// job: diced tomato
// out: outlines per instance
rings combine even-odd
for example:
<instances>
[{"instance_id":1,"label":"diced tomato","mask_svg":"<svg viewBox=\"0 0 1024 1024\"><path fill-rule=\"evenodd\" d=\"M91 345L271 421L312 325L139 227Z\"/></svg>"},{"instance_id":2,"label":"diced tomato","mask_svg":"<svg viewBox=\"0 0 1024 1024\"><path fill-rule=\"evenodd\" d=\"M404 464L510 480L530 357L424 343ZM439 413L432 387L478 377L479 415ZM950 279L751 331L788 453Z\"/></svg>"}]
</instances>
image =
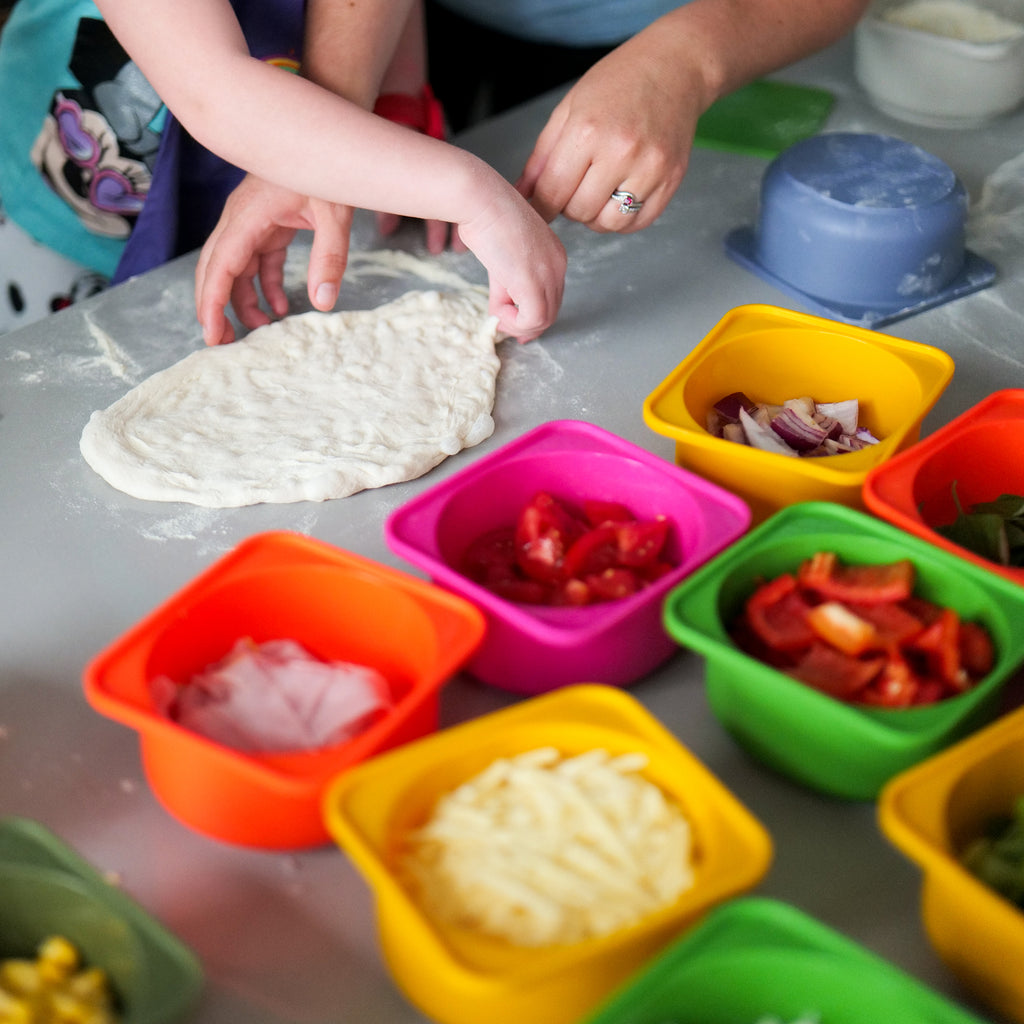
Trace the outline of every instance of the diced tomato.
<instances>
[{"instance_id":1,"label":"diced tomato","mask_svg":"<svg viewBox=\"0 0 1024 1024\"><path fill-rule=\"evenodd\" d=\"M671 572L676 567L671 563L661 559L657 559L651 563L638 569L638 575L648 583L654 582Z\"/></svg>"},{"instance_id":2,"label":"diced tomato","mask_svg":"<svg viewBox=\"0 0 1024 1024\"><path fill-rule=\"evenodd\" d=\"M565 554L563 572L567 578L576 578L597 573L616 565L619 559L619 526L611 522L607 522L602 525L588 529L571 545Z\"/></svg>"},{"instance_id":3,"label":"diced tomato","mask_svg":"<svg viewBox=\"0 0 1024 1024\"><path fill-rule=\"evenodd\" d=\"M487 583L487 588L500 597L512 602L527 604L545 605L551 602L553 592L552 587L535 580L518 578L505 580L495 580Z\"/></svg>"},{"instance_id":4,"label":"diced tomato","mask_svg":"<svg viewBox=\"0 0 1024 1024\"><path fill-rule=\"evenodd\" d=\"M636 520L619 524L617 529L618 541L618 558L621 565L633 567L644 567L652 564L659 559L669 534L670 524L666 518L661 517L651 520Z\"/></svg>"},{"instance_id":5,"label":"diced tomato","mask_svg":"<svg viewBox=\"0 0 1024 1024\"><path fill-rule=\"evenodd\" d=\"M589 589L593 598L604 601L621 599L639 591L643 584L634 572L627 568L620 567L605 569L602 573L585 576L584 581Z\"/></svg>"},{"instance_id":6,"label":"diced tomato","mask_svg":"<svg viewBox=\"0 0 1024 1024\"><path fill-rule=\"evenodd\" d=\"M879 673L885 664L885 658L881 656L865 659L849 656L822 642L814 642L788 674L820 691L843 700L855 699Z\"/></svg>"},{"instance_id":7,"label":"diced tomato","mask_svg":"<svg viewBox=\"0 0 1024 1024\"><path fill-rule=\"evenodd\" d=\"M560 580L563 575L563 565L566 552L583 531L584 527L563 504L545 492L539 492L521 511L515 533L515 538L518 564L526 575L542 582Z\"/></svg>"},{"instance_id":8,"label":"diced tomato","mask_svg":"<svg viewBox=\"0 0 1024 1024\"><path fill-rule=\"evenodd\" d=\"M816 592L822 600L832 600L868 604L903 600L912 594L915 576L914 566L908 559L886 564L841 564L834 552L818 552L802 564L797 572L800 585Z\"/></svg>"},{"instance_id":9,"label":"diced tomato","mask_svg":"<svg viewBox=\"0 0 1024 1024\"><path fill-rule=\"evenodd\" d=\"M636 592L675 568L665 557L663 550L671 529L669 521L661 516L649 521L636 520L625 506L615 502L587 501L582 515L572 506L540 491L521 509L515 526L491 531L471 541L460 567L467 576L509 600L537 604L577 606L596 601L615 600Z\"/></svg>"},{"instance_id":10,"label":"diced tomato","mask_svg":"<svg viewBox=\"0 0 1024 1024\"><path fill-rule=\"evenodd\" d=\"M557 606L581 606L591 603L593 596L590 589L583 580L574 578L567 580L553 591L546 603Z\"/></svg>"},{"instance_id":11,"label":"diced tomato","mask_svg":"<svg viewBox=\"0 0 1024 1024\"><path fill-rule=\"evenodd\" d=\"M619 502L590 499L583 502L582 507L584 515L591 526L599 526L609 522L630 522L635 518L630 510L624 505Z\"/></svg>"},{"instance_id":12,"label":"diced tomato","mask_svg":"<svg viewBox=\"0 0 1024 1024\"><path fill-rule=\"evenodd\" d=\"M513 528L507 527L490 531L472 540L462 559L461 571L475 582L485 585L505 581L512 581L519 578L516 557L515 533Z\"/></svg>"},{"instance_id":13,"label":"diced tomato","mask_svg":"<svg viewBox=\"0 0 1024 1024\"><path fill-rule=\"evenodd\" d=\"M806 615L811 607L797 589L796 578L791 574L784 574L762 585L747 600L745 611L748 624L761 641L773 649L790 651L808 647L814 640L816 635L806 620Z\"/></svg>"},{"instance_id":14,"label":"diced tomato","mask_svg":"<svg viewBox=\"0 0 1024 1024\"><path fill-rule=\"evenodd\" d=\"M845 605L836 601L827 601L811 608L806 612L806 620L812 629L820 638L846 654L855 656L878 647L878 636L872 623L858 616Z\"/></svg>"}]
</instances>

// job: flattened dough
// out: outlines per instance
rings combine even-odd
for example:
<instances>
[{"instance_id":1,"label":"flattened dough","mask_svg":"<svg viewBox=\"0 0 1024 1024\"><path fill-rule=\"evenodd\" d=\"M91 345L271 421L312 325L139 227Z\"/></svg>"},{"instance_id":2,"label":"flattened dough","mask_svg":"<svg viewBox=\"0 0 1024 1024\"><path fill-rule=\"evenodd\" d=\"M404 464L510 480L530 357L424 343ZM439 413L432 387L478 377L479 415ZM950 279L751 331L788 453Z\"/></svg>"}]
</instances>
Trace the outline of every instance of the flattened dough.
<instances>
[{"instance_id":1,"label":"flattened dough","mask_svg":"<svg viewBox=\"0 0 1024 1024\"><path fill-rule=\"evenodd\" d=\"M418 477L452 454L485 440L493 431L492 411L498 370L496 319L487 316L485 295L470 290L454 292L414 291L374 310L299 314L256 330L238 343L197 351L147 379L105 410L93 412L79 443L86 462L112 486L138 498L224 508L266 502L320 501Z\"/></svg>"}]
</instances>

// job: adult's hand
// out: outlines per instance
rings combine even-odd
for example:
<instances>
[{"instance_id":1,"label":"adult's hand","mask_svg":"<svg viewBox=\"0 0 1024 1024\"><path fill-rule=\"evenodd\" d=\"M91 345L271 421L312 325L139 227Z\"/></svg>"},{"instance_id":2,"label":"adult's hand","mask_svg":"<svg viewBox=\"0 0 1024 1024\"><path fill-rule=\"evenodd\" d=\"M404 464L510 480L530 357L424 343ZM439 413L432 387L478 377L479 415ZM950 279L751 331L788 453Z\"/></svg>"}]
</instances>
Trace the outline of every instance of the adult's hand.
<instances>
[{"instance_id":1,"label":"adult's hand","mask_svg":"<svg viewBox=\"0 0 1024 1024\"><path fill-rule=\"evenodd\" d=\"M600 232L632 232L648 226L661 214L684 177L703 100L694 76L686 68L675 66L659 48L657 35L641 33L598 62L572 87L553 112L536 143L517 186L548 222L561 214ZM610 195L619 190L631 192L644 206L624 214Z\"/></svg>"},{"instance_id":2,"label":"adult's hand","mask_svg":"<svg viewBox=\"0 0 1024 1024\"><path fill-rule=\"evenodd\" d=\"M517 186L548 221L561 214L599 231L633 232L649 225L659 216L685 176L699 116L715 101L746 83L827 46L853 27L870 0L714 0L692 0L660 17L596 64L569 91L544 127ZM631 193L644 205L624 213L610 195L617 190Z\"/></svg>"},{"instance_id":3,"label":"adult's hand","mask_svg":"<svg viewBox=\"0 0 1024 1024\"><path fill-rule=\"evenodd\" d=\"M335 304L347 261L353 208L304 196L249 174L229 197L219 222L202 249L196 271L196 309L206 345L215 345L234 341L236 331L225 313L229 302L242 325L250 330L269 323L271 318L260 302L260 292L273 315L279 317L288 313L288 302L284 287L284 267L288 246L300 228L314 231L308 274L308 294L313 307L328 312Z\"/></svg>"}]
</instances>

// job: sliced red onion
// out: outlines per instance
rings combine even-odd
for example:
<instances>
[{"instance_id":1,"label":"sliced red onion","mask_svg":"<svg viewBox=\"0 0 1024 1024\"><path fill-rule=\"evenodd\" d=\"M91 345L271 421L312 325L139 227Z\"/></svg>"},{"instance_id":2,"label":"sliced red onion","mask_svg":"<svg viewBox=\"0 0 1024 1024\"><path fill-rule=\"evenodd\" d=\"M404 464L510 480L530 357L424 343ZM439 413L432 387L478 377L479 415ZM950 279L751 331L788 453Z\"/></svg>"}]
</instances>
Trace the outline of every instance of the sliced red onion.
<instances>
[{"instance_id":1,"label":"sliced red onion","mask_svg":"<svg viewBox=\"0 0 1024 1024\"><path fill-rule=\"evenodd\" d=\"M839 402L825 403L817 403L817 412L837 420L841 423L843 433L852 435L857 431L859 419L859 402L856 398Z\"/></svg>"},{"instance_id":2,"label":"sliced red onion","mask_svg":"<svg viewBox=\"0 0 1024 1024\"><path fill-rule=\"evenodd\" d=\"M809 422L814 420L817 409L816 404L812 398L804 396L798 398L786 400L783 404L784 408L790 409L800 415Z\"/></svg>"},{"instance_id":3,"label":"sliced red onion","mask_svg":"<svg viewBox=\"0 0 1024 1024\"><path fill-rule=\"evenodd\" d=\"M708 411L706 419L706 428L709 433L716 437L723 437L725 424L728 422L723 415L714 408Z\"/></svg>"},{"instance_id":4,"label":"sliced red onion","mask_svg":"<svg viewBox=\"0 0 1024 1024\"><path fill-rule=\"evenodd\" d=\"M745 433L747 443L757 449L791 457L798 457L797 452L784 443L778 435L769 427L763 426L754 419L745 409L740 409L739 419Z\"/></svg>"},{"instance_id":5,"label":"sliced red onion","mask_svg":"<svg viewBox=\"0 0 1024 1024\"><path fill-rule=\"evenodd\" d=\"M793 408L785 407L771 421L771 428L785 444L799 452L812 450L820 446L829 433L803 416Z\"/></svg>"},{"instance_id":6,"label":"sliced red onion","mask_svg":"<svg viewBox=\"0 0 1024 1024\"><path fill-rule=\"evenodd\" d=\"M742 424L738 422L734 423L729 423L724 426L721 435L724 439L741 444L746 444L746 436Z\"/></svg>"},{"instance_id":7,"label":"sliced red onion","mask_svg":"<svg viewBox=\"0 0 1024 1024\"><path fill-rule=\"evenodd\" d=\"M755 404L745 393L738 391L726 396L715 403L713 410L727 421L738 422L740 417L740 411L745 410L749 413L753 412Z\"/></svg>"}]
</instances>

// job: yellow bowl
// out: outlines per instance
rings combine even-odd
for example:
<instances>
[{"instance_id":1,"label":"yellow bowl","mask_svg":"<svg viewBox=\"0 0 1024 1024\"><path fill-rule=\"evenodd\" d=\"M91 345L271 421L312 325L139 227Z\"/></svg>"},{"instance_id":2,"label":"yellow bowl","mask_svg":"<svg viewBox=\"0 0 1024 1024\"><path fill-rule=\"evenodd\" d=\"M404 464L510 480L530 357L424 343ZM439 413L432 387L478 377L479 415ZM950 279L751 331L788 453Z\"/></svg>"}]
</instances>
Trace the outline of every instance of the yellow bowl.
<instances>
[{"instance_id":1,"label":"yellow bowl","mask_svg":"<svg viewBox=\"0 0 1024 1024\"><path fill-rule=\"evenodd\" d=\"M331 833L375 892L380 943L394 980L413 1004L440 1024L570 1024L595 1007L615 987L678 934L715 905L756 885L768 869L772 850L769 834L747 809L633 697L615 687L574 684L446 730L353 767L334 781L325 798L325 818ZM681 806L693 829L695 884L672 904L625 929L583 942L538 948L520 947L430 919L397 877L394 858L404 835L427 821L437 800L499 758L544 746L554 746L567 756L602 747L613 755L634 751L645 753L650 761L643 773Z\"/></svg>"},{"instance_id":2,"label":"yellow bowl","mask_svg":"<svg viewBox=\"0 0 1024 1024\"><path fill-rule=\"evenodd\" d=\"M998 815L1008 814L1016 798L1024 794L1024 706L964 740L892 779L881 793L878 810L880 826L890 841L923 870L921 913L928 939L944 962L977 997L1002 1014L1024 1022L1024 913L962 866L957 855Z\"/></svg>"},{"instance_id":3,"label":"yellow bowl","mask_svg":"<svg viewBox=\"0 0 1024 1024\"><path fill-rule=\"evenodd\" d=\"M918 439L922 421L953 377L953 358L936 348L823 318L767 305L750 305L733 308L644 401L644 422L654 431L675 440L675 461L745 499L757 523L781 507L803 501L828 501L863 509L862 485L869 471ZM821 403L857 399L860 404L860 421L880 442L854 453L817 458L790 458L715 437L706 428L706 415L718 400L735 391L745 392L753 401L775 403L806 395Z\"/></svg>"}]
</instances>

